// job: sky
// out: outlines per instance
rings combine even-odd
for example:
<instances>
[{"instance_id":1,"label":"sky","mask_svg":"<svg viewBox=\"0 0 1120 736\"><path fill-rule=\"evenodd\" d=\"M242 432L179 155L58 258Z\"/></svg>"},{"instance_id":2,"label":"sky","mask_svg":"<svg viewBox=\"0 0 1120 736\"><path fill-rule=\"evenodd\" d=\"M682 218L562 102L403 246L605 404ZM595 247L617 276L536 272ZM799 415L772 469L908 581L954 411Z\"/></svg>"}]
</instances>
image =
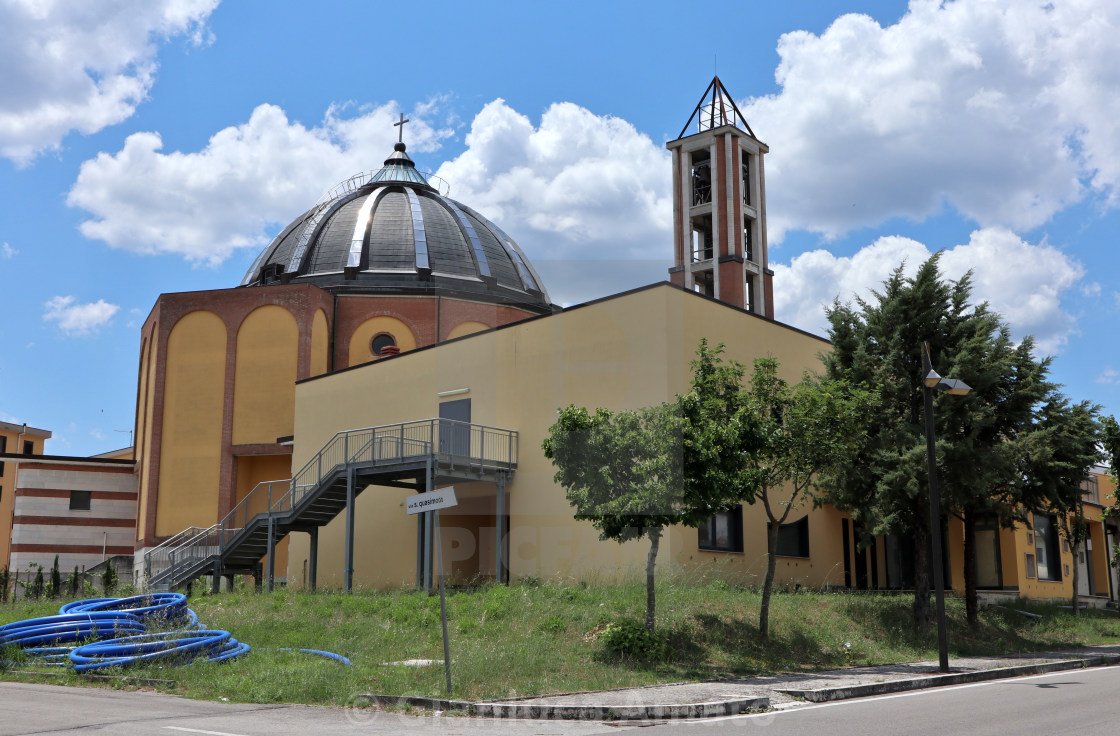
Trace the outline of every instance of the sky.
<instances>
[{"instance_id":1,"label":"sky","mask_svg":"<svg viewBox=\"0 0 1120 736\"><path fill-rule=\"evenodd\" d=\"M50 454L89 455L129 445L134 418L140 328L159 294L234 287L272 237L334 185L360 172L378 169L396 140L398 114L409 117L404 138L417 165L447 181L451 197L479 210L514 237L540 272L555 302L569 305L664 279L671 259L670 162L665 143L676 138L715 72L765 144L769 246L777 320L825 336L825 305L870 294L900 264L909 273L937 250L951 279L973 271L974 295L1002 313L1017 340L1032 334L1067 395L1120 415L1120 290L1115 237L1120 221L1120 1L914 0L713 3L702 11L679 2L369 2L270 0L0 0L0 420L48 429Z\"/></svg>"}]
</instances>

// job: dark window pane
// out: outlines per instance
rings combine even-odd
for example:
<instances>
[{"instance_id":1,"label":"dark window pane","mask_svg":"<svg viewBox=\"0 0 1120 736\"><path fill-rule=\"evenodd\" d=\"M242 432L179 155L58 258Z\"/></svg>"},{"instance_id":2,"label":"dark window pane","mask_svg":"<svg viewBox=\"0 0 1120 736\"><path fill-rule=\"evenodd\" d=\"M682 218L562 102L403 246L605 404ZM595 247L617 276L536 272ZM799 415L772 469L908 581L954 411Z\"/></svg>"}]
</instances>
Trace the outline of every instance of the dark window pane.
<instances>
[{"instance_id":1,"label":"dark window pane","mask_svg":"<svg viewBox=\"0 0 1120 736\"><path fill-rule=\"evenodd\" d=\"M797 521L785 524L779 527L776 555L790 557L809 557L808 515Z\"/></svg>"}]
</instances>

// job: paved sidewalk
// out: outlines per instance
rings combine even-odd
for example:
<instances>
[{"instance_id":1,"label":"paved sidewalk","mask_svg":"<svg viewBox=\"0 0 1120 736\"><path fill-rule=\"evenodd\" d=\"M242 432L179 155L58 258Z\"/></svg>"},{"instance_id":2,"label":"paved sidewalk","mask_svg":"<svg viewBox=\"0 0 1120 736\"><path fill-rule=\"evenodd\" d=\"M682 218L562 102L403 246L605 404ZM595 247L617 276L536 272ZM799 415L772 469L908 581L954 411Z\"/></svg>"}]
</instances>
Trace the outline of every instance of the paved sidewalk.
<instances>
[{"instance_id":1,"label":"paved sidewalk","mask_svg":"<svg viewBox=\"0 0 1120 736\"><path fill-rule=\"evenodd\" d=\"M937 661L849 668L800 674L795 673L696 683L689 683L467 703L410 698L411 704L443 710L467 710L484 717L597 720L666 720L736 714L752 710L795 708L799 705L1050 672L1120 663L1120 644L1070 650L1027 654L1020 656L959 658L950 660L951 673L939 674ZM394 698L368 697L385 703L400 702Z\"/></svg>"}]
</instances>

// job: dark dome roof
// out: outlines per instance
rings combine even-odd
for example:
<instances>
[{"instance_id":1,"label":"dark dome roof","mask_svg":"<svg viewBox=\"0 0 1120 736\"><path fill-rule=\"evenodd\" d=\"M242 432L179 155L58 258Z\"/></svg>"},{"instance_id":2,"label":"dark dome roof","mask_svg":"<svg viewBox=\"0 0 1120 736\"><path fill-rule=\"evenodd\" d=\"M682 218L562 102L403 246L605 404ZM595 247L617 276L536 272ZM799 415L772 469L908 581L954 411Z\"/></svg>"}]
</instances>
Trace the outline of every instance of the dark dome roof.
<instances>
[{"instance_id":1,"label":"dark dome roof","mask_svg":"<svg viewBox=\"0 0 1120 736\"><path fill-rule=\"evenodd\" d=\"M338 293L450 294L551 312L550 300L541 279L518 245L496 225L465 205L442 195L409 159L401 142L378 172L356 176L333 189L314 206L285 228L254 261L240 286L258 286L279 283L311 283Z\"/></svg>"}]
</instances>

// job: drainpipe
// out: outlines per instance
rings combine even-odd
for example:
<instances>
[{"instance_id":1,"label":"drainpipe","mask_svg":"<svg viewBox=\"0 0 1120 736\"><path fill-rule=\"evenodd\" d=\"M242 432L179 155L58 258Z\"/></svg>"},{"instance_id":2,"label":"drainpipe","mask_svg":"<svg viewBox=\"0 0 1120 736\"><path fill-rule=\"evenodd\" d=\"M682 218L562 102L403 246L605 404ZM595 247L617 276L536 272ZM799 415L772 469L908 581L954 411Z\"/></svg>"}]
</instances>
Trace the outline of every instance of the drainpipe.
<instances>
[{"instance_id":1,"label":"drainpipe","mask_svg":"<svg viewBox=\"0 0 1120 736\"><path fill-rule=\"evenodd\" d=\"M106 554L107 550L107 530L103 534L103 542L102 561L105 562L107 558Z\"/></svg>"}]
</instances>

